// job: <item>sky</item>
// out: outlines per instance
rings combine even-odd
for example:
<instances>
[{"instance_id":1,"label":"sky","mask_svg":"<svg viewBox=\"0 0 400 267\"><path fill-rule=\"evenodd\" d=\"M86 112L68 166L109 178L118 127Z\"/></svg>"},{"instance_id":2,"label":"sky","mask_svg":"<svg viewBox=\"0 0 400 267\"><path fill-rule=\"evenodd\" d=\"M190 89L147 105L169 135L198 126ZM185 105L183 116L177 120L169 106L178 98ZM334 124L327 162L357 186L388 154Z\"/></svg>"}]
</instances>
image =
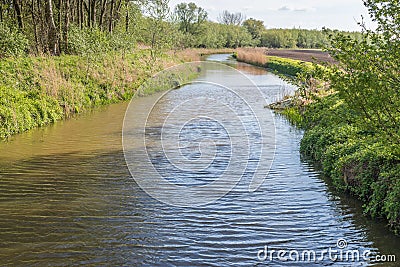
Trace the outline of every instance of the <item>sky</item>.
<instances>
[{"instance_id":1,"label":"sky","mask_svg":"<svg viewBox=\"0 0 400 267\"><path fill-rule=\"evenodd\" d=\"M280 1L274 0L182 0L171 0L170 4L172 8L182 2L193 2L197 5L204 8L208 12L210 20L217 21L218 16L223 10L227 10L231 12L241 12L245 14L247 18L253 18L263 20L266 28L287 28L320 29L324 27L335 29L350 31L358 31L361 29L356 23L362 21L361 16L364 16L364 20L369 28L373 28L374 25L369 18L368 11L361 0L284 0Z\"/></svg>"}]
</instances>

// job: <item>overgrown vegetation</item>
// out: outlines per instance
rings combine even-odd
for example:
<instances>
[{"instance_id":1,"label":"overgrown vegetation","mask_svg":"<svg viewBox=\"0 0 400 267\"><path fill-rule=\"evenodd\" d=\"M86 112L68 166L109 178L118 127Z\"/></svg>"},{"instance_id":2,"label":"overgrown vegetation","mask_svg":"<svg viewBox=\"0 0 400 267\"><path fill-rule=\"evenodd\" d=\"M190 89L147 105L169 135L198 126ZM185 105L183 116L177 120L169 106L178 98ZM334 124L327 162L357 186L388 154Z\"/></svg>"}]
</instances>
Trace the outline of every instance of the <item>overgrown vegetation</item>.
<instances>
[{"instance_id":1,"label":"overgrown vegetation","mask_svg":"<svg viewBox=\"0 0 400 267\"><path fill-rule=\"evenodd\" d=\"M386 219L394 232L400 235L400 144L399 139L400 131L399 88L400 58L400 22L398 1L380 1L368 0L364 2L372 17L379 25L375 31L365 29L359 40L343 34L331 35L331 45L326 48L338 63L321 72L312 71L312 76L328 83L330 93L326 97L326 91L310 94L308 98L312 104L302 104L284 111L290 118L305 129L305 134L301 144L301 151L305 157L321 164L325 175L331 178L336 187L349 192L363 201L365 213L373 217ZM309 87L303 84L303 88Z\"/></svg>"},{"instance_id":2,"label":"overgrown vegetation","mask_svg":"<svg viewBox=\"0 0 400 267\"><path fill-rule=\"evenodd\" d=\"M272 106L283 109L282 113L288 117L291 122L305 129L305 133L301 143L301 151L304 158L320 164L325 175L331 179L336 188L346 191L363 201L365 213L374 218L387 220L394 233L400 234L400 109L400 82L399 78L400 68L400 22L398 1L388 1L366 0L365 3L372 17L379 25L375 31L364 29L360 35L354 36L337 32L325 31L330 42L325 48L337 62L323 66L287 59L266 56L264 51L258 51L237 53L238 59L257 65L266 67L296 78L299 89L294 98L282 101Z\"/></svg>"},{"instance_id":3,"label":"overgrown vegetation","mask_svg":"<svg viewBox=\"0 0 400 267\"><path fill-rule=\"evenodd\" d=\"M1 1L0 6L0 74L2 78L0 82L0 139L71 116L93 107L131 98L135 94L144 95L158 91L160 86L154 86L138 93L137 90L146 78L162 69L178 63L200 59L200 55L210 53L210 50L181 50L186 47L184 30L178 27L180 21L172 20L176 15L169 9L169 0L132 1L118 0L105 1L64 0L56 1L49 0L33 1L19 0L15 1ZM190 69L170 77L172 84L179 84L190 77L195 71ZM217 45L206 45L214 48L227 46L225 42ZM199 29L208 21L197 21ZM204 20L208 14L203 13ZM190 34L200 34L196 31Z\"/></svg>"},{"instance_id":4,"label":"overgrown vegetation","mask_svg":"<svg viewBox=\"0 0 400 267\"><path fill-rule=\"evenodd\" d=\"M182 68L163 76L164 80L156 86L141 87L142 83L153 74L175 64L198 59L200 55L212 52L205 50L191 50L162 56L154 63L151 58L151 49L141 49L123 56L121 53L109 54L91 59L89 66L86 58L78 56L68 55L57 57L32 57L3 59L0 68L0 73L3 78L0 82L0 139L5 139L12 135L40 126L46 125L97 106L112 103L123 100L127 100L137 95L141 96L153 93L160 90L177 86L193 78L197 72L196 68ZM143 88L139 93L138 88ZM167 84L169 86L159 86Z\"/></svg>"}]
</instances>

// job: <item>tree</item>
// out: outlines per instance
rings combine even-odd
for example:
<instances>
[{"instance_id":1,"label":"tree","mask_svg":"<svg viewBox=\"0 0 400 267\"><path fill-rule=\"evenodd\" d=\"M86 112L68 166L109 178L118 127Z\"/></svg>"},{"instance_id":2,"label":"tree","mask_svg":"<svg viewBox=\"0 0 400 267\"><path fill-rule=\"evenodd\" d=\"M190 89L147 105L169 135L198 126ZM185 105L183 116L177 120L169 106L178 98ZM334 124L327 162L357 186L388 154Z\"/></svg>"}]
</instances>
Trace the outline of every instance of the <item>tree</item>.
<instances>
[{"instance_id":1,"label":"tree","mask_svg":"<svg viewBox=\"0 0 400 267\"><path fill-rule=\"evenodd\" d=\"M23 18L21 10L21 5L20 1L16 0L13 0L13 4L14 8L18 23L19 28L22 29L23 29L23 24L24 26L23 19Z\"/></svg>"},{"instance_id":2,"label":"tree","mask_svg":"<svg viewBox=\"0 0 400 267\"><path fill-rule=\"evenodd\" d=\"M48 48L51 55L58 55L60 51L59 48L59 34L58 34L54 19L53 8L52 0L46 0L46 19L48 26Z\"/></svg>"},{"instance_id":3,"label":"tree","mask_svg":"<svg viewBox=\"0 0 400 267\"><path fill-rule=\"evenodd\" d=\"M345 34L340 33L335 35L331 34L332 44L327 49L334 58L339 62L338 66L334 67L328 76L331 86L348 105L360 120L355 123L365 131L375 133L383 133L393 144L398 144L400 140L400 80L399 76L400 70L400 32L399 1L366 0L365 3L373 20L379 25L375 31L369 30L363 25L363 33L360 40L355 39Z\"/></svg>"},{"instance_id":4,"label":"tree","mask_svg":"<svg viewBox=\"0 0 400 267\"><path fill-rule=\"evenodd\" d=\"M251 34L244 28L240 26L234 25L227 25L225 26L226 36L226 47L235 48L236 48L244 46L248 46L253 45Z\"/></svg>"},{"instance_id":5,"label":"tree","mask_svg":"<svg viewBox=\"0 0 400 267\"><path fill-rule=\"evenodd\" d=\"M207 21L209 22L205 22L204 27L204 32L202 32L202 34L198 36L197 42L197 46L199 47L210 48L221 48L225 46L226 44L227 37L226 36L226 29L227 25L223 25L218 23Z\"/></svg>"},{"instance_id":6,"label":"tree","mask_svg":"<svg viewBox=\"0 0 400 267\"><path fill-rule=\"evenodd\" d=\"M260 20L256 20L256 19L251 18L246 20L243 23L243 27L245 27L252 36L254 40L260 40L261 35L262 33L265 29L264 22Z\"/></svg>"},{"instance_id":7,"label":"tree","mask_svg":"<svg viewBox=\"0 0 400 267\"><path fill-rule=\"evenodd\" d=\"M230 25L234 25L238 26L242 24L243 20L245 20L245 16L244 14L239 12L237 13L230 13L229 11L225 10L219 16L218 21L223 24Z\"/></svg>"},{"instance_id":8,"label":"tree","mask_svg":"<svg viewBox=\"0 0 400 267\"><path fill-rule=\"evenodd\" d=\"M194 3L180 3L175 8L175 17L179 24L179 29L185 33L195 34L198 33L201 25L207 20L208 14L203 8L199 7Z\"/></svg>"},{"instance_id":9,"label":"tree","mask_svg":"<svg viewBox=\"0 0 400 267\"><path fill-rule=\"evenodd\" d=\"M161 50L169 45L171 40L168 38L172 37L169 35L167 22L166 21L170 15L169 0L148 0L145 6L145 12L149 17L149 29L151 37L150 46L151 44L151 55L154 62Z\"/></svg>"}]
</instances>

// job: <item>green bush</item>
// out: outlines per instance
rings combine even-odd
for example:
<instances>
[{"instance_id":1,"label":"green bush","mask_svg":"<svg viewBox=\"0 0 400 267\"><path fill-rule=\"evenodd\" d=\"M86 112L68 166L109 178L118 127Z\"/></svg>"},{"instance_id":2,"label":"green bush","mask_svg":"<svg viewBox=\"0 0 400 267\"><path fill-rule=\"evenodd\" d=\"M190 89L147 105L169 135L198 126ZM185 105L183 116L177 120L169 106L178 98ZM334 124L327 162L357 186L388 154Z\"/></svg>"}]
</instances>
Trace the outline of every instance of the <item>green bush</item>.
<instances>
[{"instance_id":1,"label":"green bush","mask_svg":"<svg viewBox=\"0 0 400 267\"><path fill-rule=\"evenodd\" d=\"M308 105L302 115L302 125L306 130L301 143L301 152L304 157L320 163L324 174L329 177L336 188L347 191L364 202L365 213L375 218L386 218L395 232L400 233L400 158L400 149L397 143L388 143L385 137L374 131L366 131L357 124L355 118L359 115L350 109L345 102L340 99L338 94L322 98L318 101Z\"/></svg>"},{"instance_id":2,"label":"green bush","mask_svg":"<svg viewBox=\"0 0 400 267\"><path fill-rule=\"evenodd\" d=\"M279 73L295 77L301 73L304 73L309 72L314 68L312 63L305 62L298 60L283 58L272 56L268 56L268 60L267 67L272 70L279 72Z\"/></svg>"},{"instance_id":3,"label":"green bush","mask_svg":"<svg viewBox=\"0 0 400 267\"><path fill-rule=\"evenodd\" d=\"M5 23L0 23L0 57L16 57L24 55L27 53L29 44L28 40L24 34L14 27L8 27Z\"/></svg>"}]
</instances>

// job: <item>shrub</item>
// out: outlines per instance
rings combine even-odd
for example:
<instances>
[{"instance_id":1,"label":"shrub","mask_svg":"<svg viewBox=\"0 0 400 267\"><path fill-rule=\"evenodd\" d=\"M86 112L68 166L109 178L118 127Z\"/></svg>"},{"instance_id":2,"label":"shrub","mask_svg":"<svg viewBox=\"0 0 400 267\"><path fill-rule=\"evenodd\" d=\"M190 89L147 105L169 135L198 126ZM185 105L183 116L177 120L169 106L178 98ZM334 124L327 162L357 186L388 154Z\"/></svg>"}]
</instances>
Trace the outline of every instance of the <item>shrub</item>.
<instances>
[{"instance_id":1,"label":"shrub","mask_svg":"<svg viewBox=\"0 0 400 267\"><path fill-rule=\"evenodd\" d=\"M16 57L24 55L27 53L29 44L28 40L24 34L20 32L14 27L9 27L4 23L0 23L0 57Z\"/></svg>"}]
</instances>

